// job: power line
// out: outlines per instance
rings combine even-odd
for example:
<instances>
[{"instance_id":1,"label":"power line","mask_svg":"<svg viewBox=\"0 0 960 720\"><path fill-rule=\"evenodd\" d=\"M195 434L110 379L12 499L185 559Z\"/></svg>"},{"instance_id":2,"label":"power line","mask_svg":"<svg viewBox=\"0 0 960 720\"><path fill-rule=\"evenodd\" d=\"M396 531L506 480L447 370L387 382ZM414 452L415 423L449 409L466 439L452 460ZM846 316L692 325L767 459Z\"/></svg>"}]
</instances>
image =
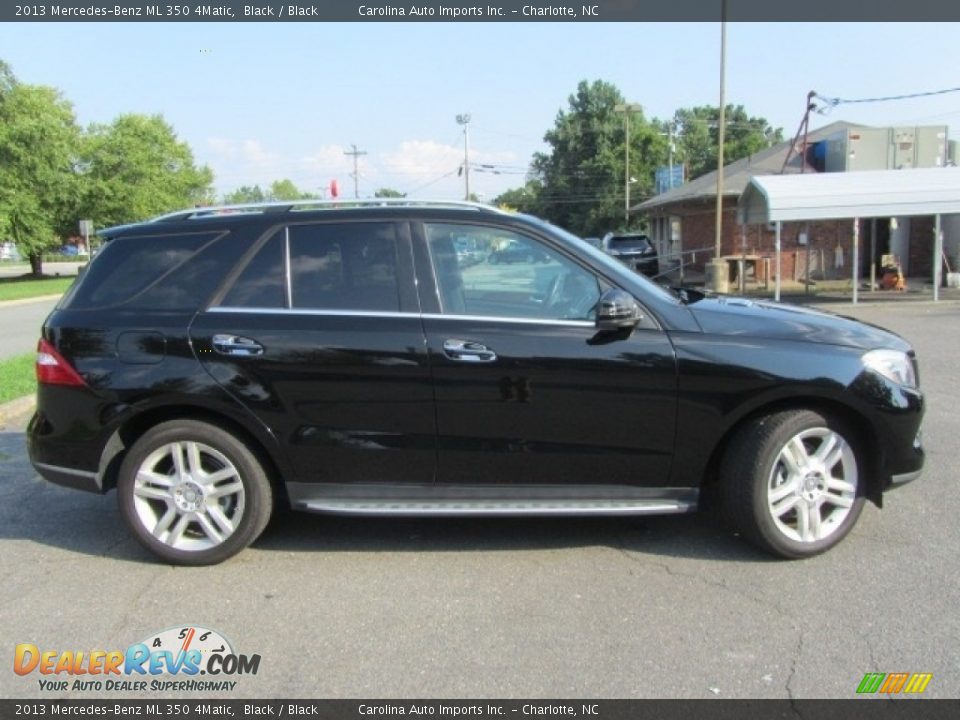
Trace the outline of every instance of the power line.
<instances>
[{"instance_id":1,"label":"power line","mask_svg":"<svg viewBox=\"0 0 960 720\"><path fill-rule=\"evenodd\" d=\"M854 104L884 102L942 95L955 92L960 92L960 87L954 87L934 91L906 94L891 96L868 98L852 99L828 97L815 92L811 96L822 100L830 109L842 104ZM824 109L818 109L819 114L824 114Z\"/></svg>"},{"instance_id":2,"label":"power line","mask_svg":"<svg viewBox=\"0 0 960 720\"><path fill-rule=\"evenodd\" d=\"M406 192L406 194L410 195L437 183L446 178L452 176L458 172L460 168L457 168L436 178L420 185Z\"/></svg>"}]
</instances>

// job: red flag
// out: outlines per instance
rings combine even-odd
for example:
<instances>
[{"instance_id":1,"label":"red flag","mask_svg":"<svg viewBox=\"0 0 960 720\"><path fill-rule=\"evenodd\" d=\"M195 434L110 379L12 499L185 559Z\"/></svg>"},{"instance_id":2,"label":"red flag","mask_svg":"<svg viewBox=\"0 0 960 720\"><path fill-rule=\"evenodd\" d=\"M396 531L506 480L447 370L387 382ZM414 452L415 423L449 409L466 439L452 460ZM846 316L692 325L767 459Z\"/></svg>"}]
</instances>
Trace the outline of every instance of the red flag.
<instances>
[{"instance_id":1,"label":"red flag","mask_svg":"<svg viewBox=\"0 0 960 720\"><path fill-rule=\"evenodd\" d=\"M329 189L331 198L337 199L339 195L339 189L337 179L333 179L330 181L330 185Z\"/></svg>"}]
</instances>

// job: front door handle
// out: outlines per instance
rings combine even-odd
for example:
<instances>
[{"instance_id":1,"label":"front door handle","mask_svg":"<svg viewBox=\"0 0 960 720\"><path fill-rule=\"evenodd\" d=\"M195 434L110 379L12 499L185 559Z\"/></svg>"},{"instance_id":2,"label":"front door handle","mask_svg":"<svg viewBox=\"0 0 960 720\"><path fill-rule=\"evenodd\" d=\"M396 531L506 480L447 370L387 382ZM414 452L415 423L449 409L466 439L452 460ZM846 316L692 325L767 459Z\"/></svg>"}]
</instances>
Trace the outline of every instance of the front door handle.
<instances>
[{"instance_id":1,"label":"front door handle","mask_svg":"<svg viewBox=\"0 0 960 720\"><path fill-rule=\"evenodd\" d=\"M457 339L448 339L443 342L444 354L449 358L456 361L477 363L482 362L486 363L495 361L497 358L496 354L492 350L481 344L476 342Z\"/></svg>"},{"instance_id":2,"label":"front door handle","mask_svg":"<svg viewBox=\"0 0 960 720\"><path fill-rule=\"evenodd\" d=\"M212 339L212 345L217 352L225 355L238 356L258 356L263 354L264 350L263 346L254 340L245 337L228 334L215 334Z\"/></svg>"}]
</instances>

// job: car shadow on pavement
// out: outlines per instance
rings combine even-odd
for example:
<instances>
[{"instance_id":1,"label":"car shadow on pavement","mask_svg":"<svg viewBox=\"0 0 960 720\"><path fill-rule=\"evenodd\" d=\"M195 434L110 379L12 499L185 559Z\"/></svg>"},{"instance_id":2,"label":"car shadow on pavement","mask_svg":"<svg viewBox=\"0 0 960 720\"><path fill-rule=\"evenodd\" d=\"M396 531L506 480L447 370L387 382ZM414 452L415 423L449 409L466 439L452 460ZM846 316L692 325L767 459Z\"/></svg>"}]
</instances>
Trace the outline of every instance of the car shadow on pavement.
<instances>
[{"instance_id":1,"label":"car shadow on pavement","mask_svg":"<svg viewBox=\"0 0 960 720\"><path fill-rule=\"evenodd\" d=\"M287 511L274 521L254 545L258 550L288 552L482 552L569 549L604 546L626 551L658 556L750 562L771 559L737 538L709 511L684 515L647 517L495 517L373 518L309 514Z\"/></svg>"},{"instance_id":2,"label":"car shadow on pavement","mask_svg":"<svg viewBox=\"0 0 960 720\"><path fill-rule=\"evenodd\" d=\"M149 558L149 554L140 548L123 525L114 495L100 496L59 487L42 479L31 466L27 457L24 432L2 431L0 435L0 540L24 540L81 554L139 561Z\"/></svg>"},{"instance_id":3,"label":"car shadow on pavement","mask_svg":"<svg viewBox=\"0 0 960 720\"><path fill-rule=\"evenodd\" d=\"M603 546L650 555L756 562L768 559L732 535L711 512L672 516L636 518L528 517L416 518L327 516L281 510L253 547L256 551L317 553L330 552L477 552L563 549ZM58 487L40 478L27 460L24 432L0 432L0 539L23 540L84 555L139 562L159 562L130 535L119 512L114 492L101 496Z\"/></svg>"}]
</instances>

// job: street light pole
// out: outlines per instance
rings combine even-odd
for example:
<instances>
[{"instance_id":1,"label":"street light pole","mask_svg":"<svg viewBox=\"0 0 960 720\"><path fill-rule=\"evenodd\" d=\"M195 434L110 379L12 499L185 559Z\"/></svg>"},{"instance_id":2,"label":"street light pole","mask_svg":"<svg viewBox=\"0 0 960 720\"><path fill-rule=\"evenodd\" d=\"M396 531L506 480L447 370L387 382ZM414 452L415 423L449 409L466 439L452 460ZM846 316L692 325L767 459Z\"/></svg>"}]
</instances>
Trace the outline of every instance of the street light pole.
<instances>
[{"instance_id":1,"label":"street light pole","mask_svg":"<svg viewBox=\"0 0 960 720\"><path fill-rule=\"evenodd\" d=\"M471 119L470 114L457 114L456 119L457 123L463 126L464 130L464 167L463 167L465 182L465 200L469 201L470 197L469 174L470 170L469 163L469 135L468 130Z\"/></svg>"},{"instance_id":2,"label":"street light pole","mask_svg":"<svg viewBox=\"0 0 960 720\"><path fill-rule=\"evenodd\" d=\"M618 113L624 113L625 131L625 198L624 215L625 221L624 230L626 230L629 224L630 198L630 163L629 159L630 143L630 112L642 112L642 106L638 104L618 104L614 106L614 111Z\"/></svg>"}]
</instances>

